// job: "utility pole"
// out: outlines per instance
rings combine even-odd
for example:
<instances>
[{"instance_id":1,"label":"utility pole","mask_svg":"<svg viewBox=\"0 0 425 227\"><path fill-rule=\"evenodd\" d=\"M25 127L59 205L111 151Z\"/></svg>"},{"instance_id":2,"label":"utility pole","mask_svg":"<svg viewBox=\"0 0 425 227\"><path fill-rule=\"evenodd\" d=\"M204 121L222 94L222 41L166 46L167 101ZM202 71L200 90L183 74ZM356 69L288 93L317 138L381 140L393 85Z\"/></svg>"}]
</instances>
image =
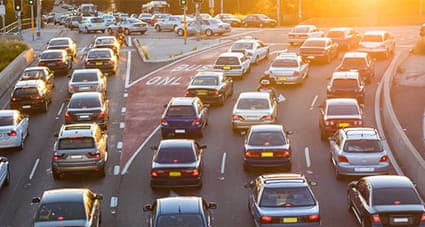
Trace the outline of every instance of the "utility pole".
<instances>
[{"instance_id":1,"label":"utility pole","mask_svg":"<svg viewBox=\"0 0 425 227\"><path fill-rule=\"evenodd\" d=\"M184 16L183 20L184 26L184 43L186 46L187 42L187 20L186 16L187 12L187 5L184 5Z\"/></svg>"},{"instance_id":2,"label":"utility pole","mask_svg":"<svg viewBox=\"0 0 425 227\"><path fill-rule=\"evenodd\" d=\"M215 4L215 0L209 0L209 12L211 16L214 16L214 10Z\"/></svg>"},{"instance_id":3,"label":"utility pole","mask_svg":"<svg viewBox=\"0 0 425 227\"><path fill-rule=\"evenodd\" d=\"M200 9L200 3L196 2L195 5L195 15L197 26L197 41L200 41L201 39L201 26Z\"/></svg>"},{"instance_id":4,"label":"utility pole","mask_svg":"<svg viewBox=\"0 0 425 227\"><path fill-rule=\"evenodd\" d=\"M34 7L35 6L31 5L31 24L32 38L33 42L35 40L34 35L35 35L34 20Z\"/></svg>"},{"instance_id":5,"label":"utility pole","mask_svg":"<svg viewBox=\"0 0 425 227\"><path fill-rule=\"evenodd\" d=\"M223 0L220 0L220 13L223 14L224 13L224 9Z\"/></svg>"},{"instance_id":6,"label":"utility pole","mask_svg":"<svg viewBox=\"0 0 425 227\"><path fill-rule=\"evenodd\" d=\"M2 0L0 2L0 15L2 18L2 28L1 30L3 34L6 32L5 29L5 8L4 1Z\"/></svg>"},{"instance_id":7,"label":"utility pole","mask_svg":"<svg viewBox=\"0 0 425 227\"><path fill-rule=\"evenodd\" d=\"M37 8L36 26L36 34L39 39L41 33L40 31L41 29L41 22L42 24L41 17L41 1L43 0L36 0Z\"/></svg>"},{"instance_id":8,"label":"utility pole","mask_svg":"<svg viewBox=\"0 0 425 227\"><path fill-rule=\"evenodd\" d=\"M298 0L298 18L300 22L302 18L302 0Z\"/></svg>"},{"instance_id":9,"label":"utility pole","mask_svg":"<svg viewBox=\"0 0 425 227\"><path fill-rule=\"evenodd\" d=\"M281 9L280 4L280 0L277 0L277 8L276 6L277 10L277 13L276 11L277 15L277 23L279 27L280 25L280 7Z\"/></svg>"},{"instance_id":10,"label":"utility pole","mask_svg":"<svg viewBox=\"0 0 425 227\"><path fill-rule=\"evenodd\" d=\"M421 16L422 18L423 12L423 4L422 0L419 0L419 16Z\"/></svg>"}]
</instances>

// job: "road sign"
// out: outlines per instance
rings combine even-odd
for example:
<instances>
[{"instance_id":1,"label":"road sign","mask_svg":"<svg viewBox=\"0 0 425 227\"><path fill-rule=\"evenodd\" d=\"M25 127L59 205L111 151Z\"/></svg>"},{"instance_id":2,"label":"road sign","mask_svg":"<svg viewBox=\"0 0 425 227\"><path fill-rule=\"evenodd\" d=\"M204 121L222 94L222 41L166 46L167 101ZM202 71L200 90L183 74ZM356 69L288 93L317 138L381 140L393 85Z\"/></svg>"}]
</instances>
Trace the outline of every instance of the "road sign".
<instances>
[{"instance_id":1,"label":"road sign","mask_svg":"<svg viewBox=\"0 0 425 227\"><path fill-rule=\"evenodd\" d=\"M4 16L5 14L5 5L0 5L0 16Z\"/></svg>"}]
</instances>

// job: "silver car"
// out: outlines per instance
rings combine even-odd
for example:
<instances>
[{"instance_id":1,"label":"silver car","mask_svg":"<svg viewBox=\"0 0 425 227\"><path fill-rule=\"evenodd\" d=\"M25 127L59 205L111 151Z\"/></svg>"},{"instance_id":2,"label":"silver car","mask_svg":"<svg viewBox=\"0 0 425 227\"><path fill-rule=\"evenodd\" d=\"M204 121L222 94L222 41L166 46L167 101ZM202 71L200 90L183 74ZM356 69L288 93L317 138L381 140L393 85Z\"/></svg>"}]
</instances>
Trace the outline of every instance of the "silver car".
<instances>
[{"instance_id":1,"label":"silver car","mask_svg":"<svg viewBox=\"0 0 425 227\"><path fill-rule=\"evenodd\" d=\"M177 27L179 25L183 24L184 17L180 15L176 15L178 16L171 16L167 18L160 20L158 20L154 26L155 30L159 32L162 31L174 31ZM188 23L189 23L194 20L189 17L186 17L187 24Z\"/></svg>"},{"instance_id":2,"label":"silver car","mask_svg":"<svg viewBox=\"0 0 425 227\"><path fill-rule=\"evenodd\" d=\"M8 186L10 182L10 172L8 159L5 157L0 157L0 188L4 186Z\"/></svg>"},{"instance_id":3,"label":"silver car","mask_svg":"<svg viewBox=\"0 0 425 227\"><path fill-rule=\"evenodd\" d=\"M68 93L71 95L77 92L81 92L94 91L104 93L106 93L107 85L107 80L103 73L98 69L77 69L76 71L75 69L68 84Z\"/></svg>"},{"instance_id":4,"label":"silver car","mask_svg":"<svg viewBox=\"0 0 425 227\"><path fill-rule=\"evenodd\" d=\"M229 32L232 30L231 29L230 25L219 20L214 18L210 18L212 19L202 19L200 23L201 23L200 28L201 28L200 32L199 30L197 21L193 21L187 24L187 35L194 35L198 33L208 36L211 36L217 34L221 35L225 33L225 32ZM175 28L175 32L180 36L184 36L184 26L185 25L181 24Z\"/></svg>"},{"instance_id":5,"label":"silver car","mask_svg":"<svg viewBox=\"0 0 425 227\"><path fill-rule=\"evenodd\" d=\"M25 140L29 134L28 130L29 124L29 118L17 110L0 110L0 148L17 148L21 151L23 149Z\"/></svg>"},{"instance_id":6,"label":"silver car","mask_svg":"<svg viewBox=\"0 0 425 227\"><path fill-rule=\"evenodd\" d=\"M225 52L227 53L222 53L217 59L215 62L214 67L214 71L224 73L225 76L232 77L238 77L243 78L246 74L250 72L251 68L250 65L250 61L244 54L240 53Z\"/></svg>"},{"instance_id":7,"label":"silver car","mask_svg":"<svg viewBox=\"0 0 425 227\"><path fill-rule=\"evenodd\" d=\"M138 19L134 18L129 18L119 23L118 26L123 28L126 35L128 35L132 33L137 33L144 34L148 29L148 24Z\"/></svg>"},{"instance_id":8,"label":"silver car","mask_svg":"<svg viewBox=\"0 0 425 227\"><path fill-rule=\"evenodd\" d=\"M309 76L310 66L309 61L303 59L302 57L295 53L282 53L276 57L272 62L269 68L266 72L268 74L274 79L275 84L279 85L294 84L299 84L303 83L304 79Z\"/></svg>"},{"instance_id":9,"label":"silver car","mask_svg":"<svg viewBox=\"0 0 425 227\"><path fill-rule=\"evenodd\" d=\"M383 147L381 143L381 139L376 129L362 127L364 128L343 128L338 130L329 140L330 150L330 159L335 168L336 179L338 179L345 175L353 175L357 176L374 175L388 174L389 170L389 163L388 152Z\"/></svg>"},{"instance_id":10,"label":"silver car","mask_svg":"<svg viewBox=\"0 0 425 227\"><path fill-rule=\"evenodd\" d=\"M103 18L99 17L83 17L79 24L79 33L83 32L86 33L101 31L101 32L105 33L105 32L107 28L106 24Z\"/></svg>"},{"instance_id":11,"label":"silver car","mask_svg":"<svg viewBox=\"0 0 425 227\"><path fill-rule=\"evenodd\" d=\"M278 111L278 106L277 101L273 98L271 94L266 92L244 92L240 94L238 99L234 106L232 116L232 128L234 132L238 132L238 130L243 129L247 129L253 125L264 124L271 124L276 123L277 119Z\"/></svg>"}]
</instances>

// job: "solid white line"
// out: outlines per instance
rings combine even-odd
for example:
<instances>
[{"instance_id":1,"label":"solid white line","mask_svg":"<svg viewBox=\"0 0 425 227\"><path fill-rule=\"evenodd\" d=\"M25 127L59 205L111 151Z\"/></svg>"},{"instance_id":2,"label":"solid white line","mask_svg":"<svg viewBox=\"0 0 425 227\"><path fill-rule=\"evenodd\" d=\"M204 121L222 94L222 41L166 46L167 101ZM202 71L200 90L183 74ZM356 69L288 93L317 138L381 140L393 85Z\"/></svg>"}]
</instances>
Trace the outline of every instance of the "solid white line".
<instances>
[{"instance_id":1,"label":"solid white line","mask_svg":"<svg viewBox=\"0 0 425 227\"><path fill-rule=\"evenodd\" d=\"M310 109L311 111L313 109L317 101L318 97L318 95L316 95L313 100L311 104Z\"/></svg>"},{"instance_id":2,"label":"solid white line","mask_svg":"<svg viewBox=\"0 0 425 227\"><path fill-rule=\"evenodd\" d=\"M124 113L126 112L126 107L122 107L121 112Z\"/></svg>"},{"instance_id":3,"label":"solid white line","mask_svg":"<svg viewBox=\"0 0 425 227\"><path fill-rule=\"evenodd\" d=\"M127 162L124 167L121 173L121 175L125 175L127 173L130 166L136 157L142 150L144 147L149 141L156 132L160 129L160 125L158 125L151 133L146 139L133 154Z\"/></svg>"},{"instance_id":4,"label":"solid white line","mask_svg":"<svg viewBox=\"0 0 425 227\"><path fill-rule=\"evenodd\" d=\"M124 122L120 122L120 128L122 128L120 129L125 128L125 123Z\"/></svg>"},{"instance_id":5,"label":"solid white line","mask_svg":"<svg viewBox=\"0 0 425 227\"><path fill-rule=\"evenodd\" d=\"M115 176L119 174L120 170L120 166L118 165L116 165L115 164L113 173Z\"/></svg>"},{"instance_id":6,"label":"solid white line","mask_svg":"<svg viewBox=\"0 0 425 227\"><path fill-rule=\"evenodd\" d=\"M423 118L423 136L422 134L423 137L423 141L425 146L425 111L424 109Z\"/></svg>"},{"instance_id":7,"label":"solid white line","mask_svg":"<svg viewBox=\"0 0 425 227\"><path fill-rule=\"evenodd\" d=\"M65 104L63 103L62 103L58 112L57 115L58 117L60 115L63 109Z\"/></svg>"},{"instance_id":8,"label":"solid white line","mask_svg":"<svg viewBox=\"0 0 425 227\"><path fill-rule=\"evenodd\" d=\"M226 152L224 152L222 158L220 172L220 174L224 174L225 167L226 157Z\"/></svg>"},{"instance_id":9,"label":"solid white line","mask_svg":"<svg viewBox=\"0 0 425 227\"><path fill-rule=\"evenodd\" d=\"M114 197L111 197L110 203L110 207L113 208L117 207L118 203L118 197L112 196Z\"/></svg>"},{"instance_id":10,"label":"solid white line","mask_svg":"<svg viewBox=\"0 0 425 227\"><path fill-rule=\"evenodd\" d=\"M127 45L128 43L128 47L131 47L132 45L132 40L130 35L128 38Z\"/></svg>"},{"instance_id":11,"label":"solid white line","mask_svg":"<svg viewBox=\"0 0 425 227\"><path fill-rule=\"evenodd\" d=\"M128 97L128 93L124 93L123 96L124 98Z\"/></svg>"},{"instance_id":12,"label":"solid white line","mask_svg":"<svg viewBox=\"0 0 425 227\"><path fill-rule=\"evenodd\" d=\"M40 160L38 157L35 162L29 177L29 180L33 180L32 179L39 164Z\"/></svg>"},{"instance_id":13,"label":"solid white line","mask_svg":"<svg viewBox=\"0 0 425 227\"><path fill-rule=\"evenodd\" d=\"M123 146L123 142L119 141L121 142L118 142L116 148L119 150L121 150Z\"/></svg>"},{"instance_id":14,"label":"solid white line","mask_svg":"<svg viewBox=\"0 0 425 227\"><path fill-rule=\"evenodd\" d=\"M127 64L126 72L125 81L125 88L128 88L129 86L130 75L131 69L131 55L132 57L131 51L128 51Z\"/></svg>"},{"instance_id":15,"label":"solid white line","mask_svg":"<svg viewBox=\"0 0 425 227\"><path fill-rule=\"evenodd\" d=\"M305 151L304 149L305 155L307 168L310 168L311 166L310 154L309 149L308 147L305 147Z\"/></svg>"}]
</instances>

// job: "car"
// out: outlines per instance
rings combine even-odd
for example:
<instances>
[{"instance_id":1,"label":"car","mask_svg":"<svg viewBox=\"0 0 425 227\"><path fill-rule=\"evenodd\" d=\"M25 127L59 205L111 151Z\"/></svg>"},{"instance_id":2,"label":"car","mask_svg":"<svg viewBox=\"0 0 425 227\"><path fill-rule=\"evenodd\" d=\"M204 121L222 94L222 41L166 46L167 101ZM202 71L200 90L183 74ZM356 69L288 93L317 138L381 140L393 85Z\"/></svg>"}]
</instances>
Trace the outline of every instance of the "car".
<instances>
[{"instance_id":1,"label":"car","mask_svg":"<svg viewBox=\"0 0 425 227\"><path fill-rule=\"evenodd\" d=\"M336 71L358 71L360 75L360 79L364 82L367 83L371 83L372 80L375 75L375 59L371 57L368 53L364 52L349 52L345 53L342 59L340 64L337 66Z\"/></svg>"},{"instance_id":2,"label":"car","mask_svg":"<svg viewBox=\"0 0 425 227\"><path fill-rule=\"evenodd\" d=\"M385 31L368 31L363 34L358 46L357 51L362 52L366 52L370 54L382 55L385 59L386 58L390 57L390 55L394 54L395 48L395 39L389 32Z\"/></svg>"},{"instance_id":3,"label":"car","mask_svg":"<svg viewBox=\"0 0 425 227\"><path fill-rule=\"evenodd\" d=\"M51 12L47 15L43 15L43 21L47 24L51 23L49 22L54 22L54 19L56 14L55 12Z\"/></svg>"},{"instance_id":4,"label":"car","mask_svg":"<svg viewBox=\"0 0 425 227\"><path fill-rule=\"evenodd\" d=\"M181 187L179 188L195 187L199 188L202 187L203 164L202 155L206 148L206 145L200 145L192 139L167 139L161 141L158 147L154 146L152 149L154 150L151 169L151 178L150 183L152 188L167 187Z\"/></svg>"},{"instance_id":5,"label":"car","mask_svg":"<svg viewBox=\"0 0 425 227\"><path fill-rule=\"evenodd\" d=\"M274 27L277 25L277 21L274 19L272 19L267 16L263 14L249 14L251 15L247 15L242 21L242 26L247 27L261 27L259 28L266 27Z\"/></svg>"},{"instance_id":6,"label":"car","mask_svg":"<svg viewBox=\"0 0 425 227\"><path fill-rule=\"evenodd\" d=\"M107 29L107 27L106 23L104 19L100 17L83 17L79 24L79 28L78 32L80 33L84 32L85 33L96 32L100 31L104 33Z\"/></svg>"},{"instance_id":7,"label":"car","mask_svg":"<svg viewBox=\"0 0 425 227\"><path fill-rule=\"evenodd\" d=\"M41 197L34 197L32 200L32 204L36 204L36 210L33 219L33 226L80 226L87 226L100 227L102 219L101 216L101 202L103 198L103 194L97 194L86 188L56 188L58 189L45 190Z\"/></svg>"},{"instance_id":8,"label":"car","mask_svg":"<svg viewBox=\"0 0 425 227\"><path fill-rule=\"evenodd\" d=\"M104 73L110 75L114 75L117 73L118 61L117 56L112 49L108 48L93 48L88 51L84 63L84 68L89 69L95 68L99 69Z\"/></svg>"},{"instance_id":9,"label":"car","mask_svg":"<svg viewBox=\"0 0 425 227\"><path fill-rule=\"evenodd\" d=\"M338 57L338 44L334 42L329 38L324 37L322 38L307 38L301 46L300 45L299 51L299 55L300 55L305 58L311 60L323 60L327 63L330 63L334 58Z\"/></svg>"},{"instance_id":10,"label":"car","mask_svg":"<svg viewBox=\"0 0 425 227\"><path fill-rule=\"evenodd\" d=\"M120 45L115 36L99 36L98 38L97 36L93 44L93 48L108 48L112 49L117 57L119 57L120 53Z\"/></svg>"},{"instance_id":11,"label":"car","mask_svg":"<svg viewBox=\"0 0 425 227\"><path fill-rule=\"evenodd\" d=\"M225 77L223 73L217 72L199 72L192 78L186 90L186 97L199 97L204 104L210 103L213 104L217 103L218 105L222 106L227 98L233 95L233 79Z\"/></svg>"},{"instance_id":12,"label":"car","mask_svg":"<svg viewBox=\"0 0 425 227\"><path fill-rule=\"evenodd\" d=\"M358 71L339 72L338 71L333 73L329 83L327 87L327 99L334 98L353 98L357 99L360 104L364 104L365 88L364 82L361 81Z\"/></svg>"},{"instance_id":13,"label":"car","mask_svg":"<svg viewBox=\"0 0 425 227\"><path fill-rule=\"evenodd\" d=\"M2 188L4 186L8 186L10 183L10 171L9 162L7 158L5 157L0 156L0 188Z\"/></svg>"},{"instance_id":14,"label":"car","mask_svg":"<svg viewBox=\"0 0 425 227\"><path fill-rule=\"evenodd\" d=\"M31 66L33 67L29 67L25 68L19 79L20 80L41 80L45 82L47 87L52 90L55 86L54 79L54 73L48 68L44 66Z\"/></svg>"},{"instance_id":15,"label":"car","mask_svg":"<svg viewBox=\"0 0 425 227\"><path fill-rule=\"evenodd\" d=\"M244 141L243 162L244 169L247 170L252 167L259 168L277 167L282 168L286 171L290 171L292 166L292 150L288 136L291 132L286 130L282 125L274 124L266 124L262 125L254 125L249 128L247 132L247 135Z\"/></svg>"},{"instance_id":16,"label":"car","mask_svg":"<svg viewBox=\"0 0 425 227\"><path fill-rule=\"evenodd\" d=\"M71 95L78 92L84 92L91 91L98 92L106 94L107 88L107 79L102 72L98 69L78 69L74 70L70 79L68 83L68 93Z\"/></svg>"},{"instance_id":17,"label":"car","mask_svg":"<svg viewBox=\"0 0 425 227\"><path fill-rule=\"evenodd\" d=\"M65 13L60 13L56 12L53 17L53 21L51 21L55 24L54 25L60 24L61 17L66 16Z\"/></svg>"},{"instance_id":18,"label":"car","mask_svg":"<svg viewBox=\"0 0 425 227\"><path fill-rule=\"evenodd\" d=\"M104 14L103 16L102 14L102 18L105 22L105 25L108 26L112 24L116 23L116 19L113 15L109 14Z\"/></svg>"},{"instance_id":19,"label":"car","mask_svg":"<svg viewBox=\"0 0 425 227\"><path fill-rule=\"evenodd\" d=\"M5 109L0 111L0 148L16 148L19 150L23 150L24 146L25 139L29 136L29 118L20 111L19 110ZM5 166L8 167L8 162L2 158L0 165L0 169L3 170ZM0 186L4 179L0 177Z\"/></svg>"},{"instance_id":20,"label":"car","mask_svg":"<svg viewBox=\"0 0 425 227\"><path fill-rule=\"evenodd\" d=\"M54 72L55 75L66 75L71 71L72 67L72 60L71 58L65 50L45 50L40 54L38 64L38 66L45 66L47 67Z\"/></svg>"},{"instance_id":21,"label":"car","mask_svg":"<svg viewBox=\"0 0 425 227\"><path fill-rule=\"evenodd\" d=\"M389 161L388 152L383 148L382 141L377 130L373 128L363 127L358 127L354 128L348 127L350 128L342 128L336 131L329 140L329 155L331 163L335 170L336 179L341 179L344 175L355 176L378 175L384 175L389 173L390 164Z\"/></svg>"},{"instance_id":22,"label":"car","mask_svg":"<svg viewBox=\"0 0 425 227\"><path fill-rule=\"evenodd\" d=\"M148 13L141 13L138 18L140 20L148 24L150 24L151 18L152 18L152 14Z\"/></svg>"},{"instance_id":23,"label":"car","mask_svg":"<svg viewBox=\"0 0 425 227\"><path fill-rule=\"evenodd\" d=\"M297 44L302 45L306 39L311 38L315 38L324 37L324 32L319 30L318 29L315 25L296 25L288 34L288 41L291 46Z\"/></svg>"},{"instance_id":24,"label":"car","mask_svg":"<svg viewBox=\"0 0 425 227\"><path fill-rule=\"evenodd\" d=\"M355 217L362 226L376 227L391 226L407 226L414 227L425 226L425 210L424 203L417 191L415 186L408 177L404 176L390 175L380 175L378 176L370 176L362 177L360 180L349 183L347 190L347 200L348 210L353 212Z\"/></svg>"},{"instance_id":25,"label":"car","mask_svg":"<svg viewBox=\"0 0 425 227\"><path fill-rule=\"evenodd\" d=\"M157 21L154 26L155 30L159 32L162 31L174 31L177 27L179 25L183 24L184 20L184 16L180 15L175 15L177 16L170 16L164 19L160 20ZM187 23L189 23L193 20L191 18L187 17L186 18Z\"/></svg>"},{"instance_id":26,"label":"car","mask_svg":"<svg viewBox=\"0 0 425 227\"><path fill-rule=\"evenodd\" d=\"M350 98L333 98L331 99L326 99L323 108L320 109L320 117L319 124L321 139L323 140L328 139L329 136L334 134L337 130L341 128L352 127L363 127L363 115L362 110L356 99Z\"/></svg>"},{"instance_id":27,"label":"car","mask_svg":"<svg viewBox=\"0 0 425 227\"><path fill-rule=\"evenodd\" d=\"M352 28L348 27L335 27L337 28L332 28L328 30L326 37L330 38L336 43L337 43L340 49L349 50L357 47L359 42L361 38L361 35L356 31Z\"/></svg>"},{"instance_id":28,"label":"car","mask_svg":"<svg viewBox=\"0 0 425 227\"><path fill-rule=\"evenodd\" d=\"M243 53L249 59L251 64L258 64L262 60L268 59L270 55L270 47L262 42L262 41L255 39L242 39L233 43L229 50L227 51L230 52Z\"/></svg>"},{"instance_id":29,"label":"car","mask_svg":"<svg viewBox=\"0 0 425 227\"><path fill-rule=\"evenodd\" d=\"M11 94L10 103L10 108L28 112L32 111L36 111L47 112L49 104L52 102L52 90L48 88L45 82L41 80L25 80L21 81L18 81L15 85Z\"/></svg>"},{"instance_id":30,"label":"car","mask_svg":"<svg viewBox=\"0 0 425 227\"><path fill-rule=\"evenodd\" d=\"M153 203L144 205L143 210L146 212L150 212L149 219L149 227L157 227L180 226L187 226L208 227L212 226L213 217L210 211L212 209L216 209L217 205L212 202L208 202L201 197L195 196L178 196L174 197L169 197L156 199Z\"/></svg>"},{"instance_id":31,"label":"car","mask_svg":"<svg viewBox=\"0 0 425 227\"><path fill-rule=\"evenodd\" d=\"M94 123L83 123L81 124L68 124L62 125L54 145L52 158L51 161L51 169L54 180L60 180L64 174L73 173L79 173L94 172L103 178L105 175L105 168L108 158L108 135L102 130L100 126Z\"/></svg>"},{"instance_id":32,"label":"car","mask_svg":"<svg viewBox=\"0 0 425 227\"><path fill-rule=\"evenodd\" d=\"M150 25L153 26L160 20L165 19L170 16L171 16L171 14L165 13L154 13L151 18L150 21Z\"/></svg>"},{"instance_id":33,"label":"car","mask_svg":"<svg viewBox=\"0 0 425 227\"><path fill-rule=\"evenodd\" d=\"M219 19L224 22L229 24L233 27L241 27L242 25L242 20L234 15L232 14L225 13L221 14L217 14L214 18Z\"/></svg>"},{"instance_id":34,"label":"car","mask_svg":"<svg viewBox=\"0 0 425 227\"><path fill-rule=\"evenodd\" d=\"M123 28L126 35L131 35L129 34L136 33L145 34L145 33L148 29L148 24L138 19L134 18L129 18L127 19L122 21L118 23L118 26ZM110 27L113 26L112 24Z\"/></svg>"},{"instance_id":35,"label":"car","mask_svg":"<svg viewBox=\"0 0 425 227\"><path fill-rule=\"evenodd\" d=\"M187 25L186 31L187 35L194 35L198 33L208 36L219 35L221 35L232 30L231 29L230 25L219 20L214 18L210 18L212 19L202 19L200 23L201 23L200 30L196 20L191 21ZM176 34L179 36L183 36L184 34L184 25L180 23L175 29Z\"/></svg>"},{"instance_id":36,"label":"car","mask_svg":"<svg viewBox=\"0 0 425 227\"><path fill-rule=\"evenodd\" d=\"M247 74L249 73L251 69L250 65L250 61L244 54L240 53L227 52L219 55L219 56L216 60L213 67L215 72L220 72L224 73L225 76L230 77L237 77L242 78Z\"/></svg>"},{"instance_id":37,"label":"car","mask_svg":"<svg viewBox=\"0 0 425 227\"><path fill-rule=\"evenodd\" d=\"M290 173L279 173L277 174L266 174L258 177L247 185L252 189L248 198L248 208L251 215L256 226L266 227L267 226L300 226L317 227L321 225L321 218L320 214L319 203L309 185L315 185L315 182L308 181L303 175Z\"/></svg>"},{"instance_id":38,"label":"car","mask_svg":"<svg viewBox=\"0 0 425 227\"><path fill-rule=\"evenodd\" d=\"M77 47L76 43L72 38L66 37L57 37L59 38L54 38L50 39L47 45L47 49L49 50L58 49L62 49L66 51L68 55L69 56L70 56L72 60L77 57Z\"/></svg>"},{"instance_id":39,"label":"car","mask_svg":"<svg viewBox=\"0 0 425 227\"><path fill-rule=\"evenodd\" d=\"M310 71L310 61L301 57L301 56L294 52L290 52L286 53L280 53L271 63L268 70L264 73L270 75L276 85L285 85L298 84L302 84L309 75Z\"/></svg>"},{"instance_id":40,"label":"car","mask_svg":"<svg viewBox=\"0 0 425 227\"><path fill-rule=\"evenodd\" d=\"M77 28L79 28L79 24L82 19L82 17L80 16L71 16L67 25L67 27L71 29L72 31L75 28L79 29Z\"/></svg>"},{"instance_id":41,"label":"car","mask_svg":"<svg viewBox=\"0 0 425 227\"><path fill-rule=\"evenodd\" d=\"M109 117L109 100L106 99L105 95L99 92L79 92L72 95L67 106L65 114L65 124L86 123L97 123L101 128L106 129L108 125Z\"/></svg>"},{"instance_id":42,"label":"car","mask_svg":"<svg viewBox=\"0 0 425 227\"><path fill-rule=\"evenodd\" d=\"M232 125L232 129L235 133L242 129L243 130L249 129L252 125L267 124L272 124L277 122L278 111L278 107L277 100L273 98L271 93L263 92L241 92L233 108L231 121Z\"/></svg>"},{"instance_id":43,"label":"car","mask_svg":"<svg viewBox=\"0 0 425 227\"><path fill-rule=\"evenodd\" d=\"M173 97L165 107L164 113L162 115L160 123L160 126L162 138L167 138L171 136L187 136L202 137L204 134L204 128L207 127L208 121L208 109L203 103L200 98L196 97Z\"/></svg>"}]
</instances>

